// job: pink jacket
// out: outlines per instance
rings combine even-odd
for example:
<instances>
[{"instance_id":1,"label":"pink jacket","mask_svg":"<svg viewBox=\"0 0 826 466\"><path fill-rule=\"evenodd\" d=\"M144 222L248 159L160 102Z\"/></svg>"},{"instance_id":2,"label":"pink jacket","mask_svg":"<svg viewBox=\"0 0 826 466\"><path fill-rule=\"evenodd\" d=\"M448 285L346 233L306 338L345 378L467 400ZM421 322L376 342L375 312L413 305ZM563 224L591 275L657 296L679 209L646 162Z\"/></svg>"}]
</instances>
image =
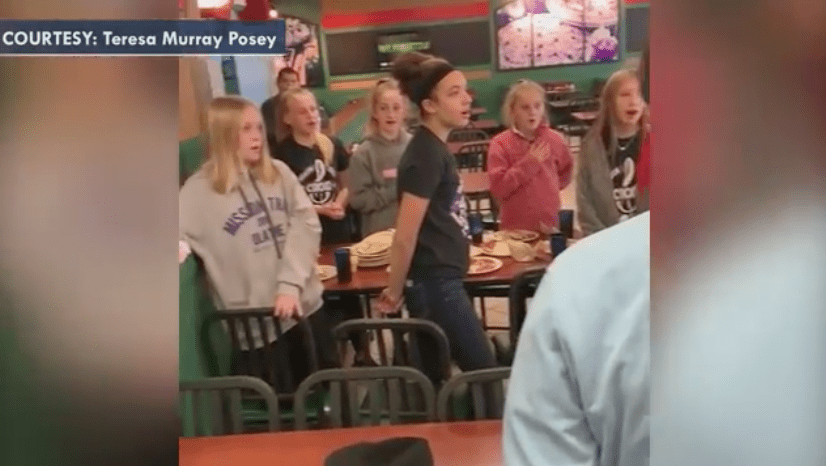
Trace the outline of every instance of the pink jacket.
<instances>
[{"instance_id":1,"label":"pink jacket","mask_svg":"<svg viewBox=\"0 0 826 466\"><path fill-rule=\"evenodd\" d=\"M551 155L542 163L528 153L532 143L512 129L506 130L493 138L489 147L488 164L491 192L500 207L500 228L505 229L522 229L540 231L540 223L550 226L557 226L557 213L561 204L559 192L571 182L573 168L573 160L567 146L561 137L547 126L541 126L536 131L535 142L548 142Z\"/></svg>"}]
</instances>

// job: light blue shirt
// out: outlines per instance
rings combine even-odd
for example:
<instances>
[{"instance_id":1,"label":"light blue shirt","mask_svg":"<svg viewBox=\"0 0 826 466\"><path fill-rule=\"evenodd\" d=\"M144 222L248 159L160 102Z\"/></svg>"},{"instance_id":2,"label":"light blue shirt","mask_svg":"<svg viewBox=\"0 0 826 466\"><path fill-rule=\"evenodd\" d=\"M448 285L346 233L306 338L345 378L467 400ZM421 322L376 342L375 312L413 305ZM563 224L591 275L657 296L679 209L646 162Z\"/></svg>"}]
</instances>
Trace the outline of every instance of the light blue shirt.
<instances>
[{"instance_id":1,"label":"light blue shirt","mask_svg":"<svg viewBox=\"0 0 826 466\"><path fill-rule=\"evenodd\" d=\"M741 214L704 236L715 240L681 260L679 286L658 302L657 310L670 318L654 342L654 387L652 427L655 434L651 452L654 463L675 466L723 465L728 466L826 466L826 282L826 209L821 192L791 189L752 217Z\"/></svg>"},{"instance_id":2,"label":"light blue shirt","mask_svg":"<svg viewBox=\"0 0 826 466\"><path fill-rule=\"evenodd\" d=\"M650 285L649 214L645 213L582 240L556 259L545 275L529 308L518 344L509 385L504 419L503 448L506 466L550 465L557 466L594 466L598 465L645 466L649 464L650 369Z\"/></svg>"}]
</instances>

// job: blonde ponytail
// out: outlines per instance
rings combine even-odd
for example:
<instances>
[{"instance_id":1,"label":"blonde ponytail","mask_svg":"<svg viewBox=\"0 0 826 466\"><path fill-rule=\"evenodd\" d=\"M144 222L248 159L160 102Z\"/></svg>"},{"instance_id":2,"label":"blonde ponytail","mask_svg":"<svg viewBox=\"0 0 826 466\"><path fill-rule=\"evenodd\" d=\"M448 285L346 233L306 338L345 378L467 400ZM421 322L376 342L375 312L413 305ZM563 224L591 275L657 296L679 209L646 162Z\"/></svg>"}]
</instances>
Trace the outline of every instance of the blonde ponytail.
<instances>
[{"instance_id":1,"label":"blonde ponytail","mask_svg":"<svg viewBox=\"0 0 826 466\"><path fill-rule=\"evenodd\" d=\"M320 150L323 159L326 165L332 165L332 162L335 148L333 143L331 139L327 136L320 132L316 133L316 142Z\"/></svg>"}]
</instances>

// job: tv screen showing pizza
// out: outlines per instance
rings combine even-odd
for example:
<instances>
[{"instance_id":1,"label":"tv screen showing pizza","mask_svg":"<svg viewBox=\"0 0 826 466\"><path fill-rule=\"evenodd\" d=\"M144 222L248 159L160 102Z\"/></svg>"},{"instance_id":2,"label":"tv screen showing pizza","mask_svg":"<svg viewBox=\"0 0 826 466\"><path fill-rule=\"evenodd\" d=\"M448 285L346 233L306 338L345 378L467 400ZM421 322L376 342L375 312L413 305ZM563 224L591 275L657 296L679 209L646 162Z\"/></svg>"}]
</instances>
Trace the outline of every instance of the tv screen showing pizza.
<instances>
[{"instance_id":1,"label":"tv screen showing pizza","mask_svg":"<svg viewBox=\"0 0 826 466\"><path fill-rule=\"evenodd\" d=\"M503 0L494 15L497 33L498 69L505 70L535 68L552 66L615 61L619 59L619 0Z\"/></svg>"}]
</instances>

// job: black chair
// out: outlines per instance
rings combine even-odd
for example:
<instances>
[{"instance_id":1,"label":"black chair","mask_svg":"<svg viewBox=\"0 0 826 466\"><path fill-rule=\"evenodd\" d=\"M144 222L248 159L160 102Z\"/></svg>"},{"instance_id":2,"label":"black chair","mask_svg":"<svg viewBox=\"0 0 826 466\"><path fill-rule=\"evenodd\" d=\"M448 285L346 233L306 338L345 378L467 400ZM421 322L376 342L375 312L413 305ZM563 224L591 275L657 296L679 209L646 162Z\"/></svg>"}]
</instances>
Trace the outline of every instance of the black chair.
<instances>
[{"instance_id":1,"label":"black chair","mask_svg":"<svg viewBox=\"0 0 826 466\"><path fill-rule=\"evenodd\" d=\"M587 96L583 96L570 100L569 105L572 112L597 111L600 107L600 102L598 98L594 97Z\"/></svg>"},{"instance_id":2,"label":"black chair","mask_svg":"<svg viewBox=\"0 0 826 466\"><path fill-rule=\"evenodd\" d=\"M442 381L447 381L451 375L449 340L443 330L431 321L414 318L364 318L345 321L335 327L332 333L338 344L340 360L343 366L348 341L352 341L355 335L362 335L361 341L369 341L375 338L379 351L379 364L386 367L397 366L419 367L417 343L420 335L428 335L438 347L439 361L439 370L442 375ZM385 331L390 331L391 341L384 340ZM392 345L392 358L387 348L388 344Z\"/></svg>"},{"instance_id":3,"label":"black chair","mask_svg":"<svg viewBox=\"0 0 826 466\"><path fill-rule=\"evenodd\" d=\"M496 350L497 362L503 366L508 366L512 364L519 335L527 313L528 299L533 297L540 282L545 273L545 268L525 271L516 276L510 285L507 296L509 301L509 318L508 337L507 341L498 334L492 338Z\"/></svg>"},{"instance_id":4,"label":"black chair","mask_svg":"<svg viewBox=\"0 0 826 466\"><path fill-rule=\"evenodd\" d=\"M466 143L468 142L485 141L489 139L489 135L483 130L474 128L459 128L452 131L448 136L447 142L462 142Z\"/></svg>"},{"instance_id":5,"label":"black chair","mask_svg":"<svg viewBox=\"0 0 826 466\"><path fill-rule=\"evenodd\" d=\"M469 172L482 172L487 170L487 155L489 148L490 140L485 140L466 142L460 147L455 154L459 170L463 170Z\"/></svg>"},{"instance_id":6,"label":"black chair","mask_svg":"<svg viewBox=\"0 0 826 466\"><path fill-rule=\"evenodd\" d=\"M486 192L470 193L465 193L466 206L468 215L478 215L481 219L484 230L499 231L499 208L497 202L489 191ZM487 206L483 206L482 201L487 201Z\"/></svg>"},{"instance_id":7,"label":"black chair","mask_svg":"<svg viewBox=\"0 0 826 466\"><path fill-rule=\"evenodd\" d=\"M379 425L389 420L391 424L418 422L431 422L435 420L435 392L432 384L424 374L412 368L406 367L361 367L357 368L320 370L303 381L296 392L296 430L308 429L307 415L303 407L308 394L313 392L319 386L325 386L329 394L329 410L326 414L327 421L321 427L338 427L363 425L365 411L369 418L368 425ZM406 387L409 396L402 396L402 386ZM418 394L412 389L418 388ZM390 389L384 390L384 385Z\"/></svg>"},{"instance_id":8,"label":"black chair","mask_svg":"<svg viewBox=\"0 0 826 466\"><path fill-rule=\"evenodd\" d=\"M521 273L516 276L511 284L509 295L509 310L510 336L514 349L516 343L527 313L528 300L533 297L541 281L545 274L545 269L528 270Z\"/></svg>"},{"instance_id":9,"label":"black chair","mask_svg":"<svg viewBox=\"0 0 826 466\"><path fill-rule=\"evenodd\" d=\"M216 357L209 331L212 325L223 324L228 331L235 360L235 375L247 375L262 379L273 387L281 400L291 399L301 380L295 380L294 374L302 370L295 367L296 363L305 364L309 374L317 371L319 367L315 341L311 327L306 318L300 318L295 321L296 331L300 332L307 360L297 361L291 356L290 345L295 338L284 338L283 321L274 317L272 307L225 311L218 311L205 321L203 329L208 361L216 361ZM263 341L264 346L256 349L256 335ZM276 339L273 343L268 343L272 336Z\"/></svg>"},{"instance_id":10,"label":"black chair","mask_svg":"<svg viewBox=\"0 0 826 466\"><path fill-rule=\"evenodd\" d=\"M566 136L568 145L573 152L580 148L582 139L587 133L590 128L591 124L588 122L581 121L573 117L572 113L576 112L595 111L599 109L599 99L578 93L569 97L566 107L552 107L552 118L554 128L560 131ZM577 142L576 146L571 143L575 138Z\"/></svg>"},{"instance_id":11,"label":"black chair","mask_svg":"<svg viewBox=\"0 0 826 466\"><path fill-rule=\"evenodd\" d=\"M233 375L247 375L261 379L272 387L277 395L282 420L289 423L294 417L295 404L294 394L302 380L319 369L316 342L310 325L306 318L301 318L295 321L296 327L288 333L283 332L283 322L274 317L272 307L227 311L218 311L203 323L203 341L207 342L205 346L206 359L212 367L211 373L217 374L217 359L210 332L211 326L221 324L228 330L234 362L232 369ZM251 424L261 424L265 422L262 400L252 395L243 399L245 419ZM323 392L319 392L302 408L314 412L316 416L321 416L326 402ZM255 335L264 336L262 340L266 342L274 336L276 341L257 349ZM251 347L254 351L245 351Z\"/></svg>"},{"instance_id":12,"label":"black chair","mask_svg":"<svg viewBox=\"0 0 826 466\"><path fill-rule=\"evenodd\" d=\"M257 378L245 376L228 376L184 381L180 381L179 388L182 406L189 405L191 395L191 407L192 421L195 436L212 435L223 435L227 433L238 434L246 430L243 417L242 392L253 392L257 398L266 404L267 431L276 431L280 429L279 404L276 395L267 383ZM211 428L211 432L205 432L204 426ZM205 401L203 395L208 395Z\"/></svg>"},{"instance_id":13,"label":"black chair","mask_svg":"<svg viewBox=\"0 0 826 466\"><path fill-rule=\"evenodd\" d=\"M505 399L504 382L509 379L511 371L510 366L466 372L455 376L439 391L437 402L437 416L440 421L451 421L463 417L457 415L455 407L451 409L452 402L458 397L466 397L469 391L474 420L487 419L501 419L503 415ZM467 391L460 391L466 387Z\"/></svg>"}]
</instances>

